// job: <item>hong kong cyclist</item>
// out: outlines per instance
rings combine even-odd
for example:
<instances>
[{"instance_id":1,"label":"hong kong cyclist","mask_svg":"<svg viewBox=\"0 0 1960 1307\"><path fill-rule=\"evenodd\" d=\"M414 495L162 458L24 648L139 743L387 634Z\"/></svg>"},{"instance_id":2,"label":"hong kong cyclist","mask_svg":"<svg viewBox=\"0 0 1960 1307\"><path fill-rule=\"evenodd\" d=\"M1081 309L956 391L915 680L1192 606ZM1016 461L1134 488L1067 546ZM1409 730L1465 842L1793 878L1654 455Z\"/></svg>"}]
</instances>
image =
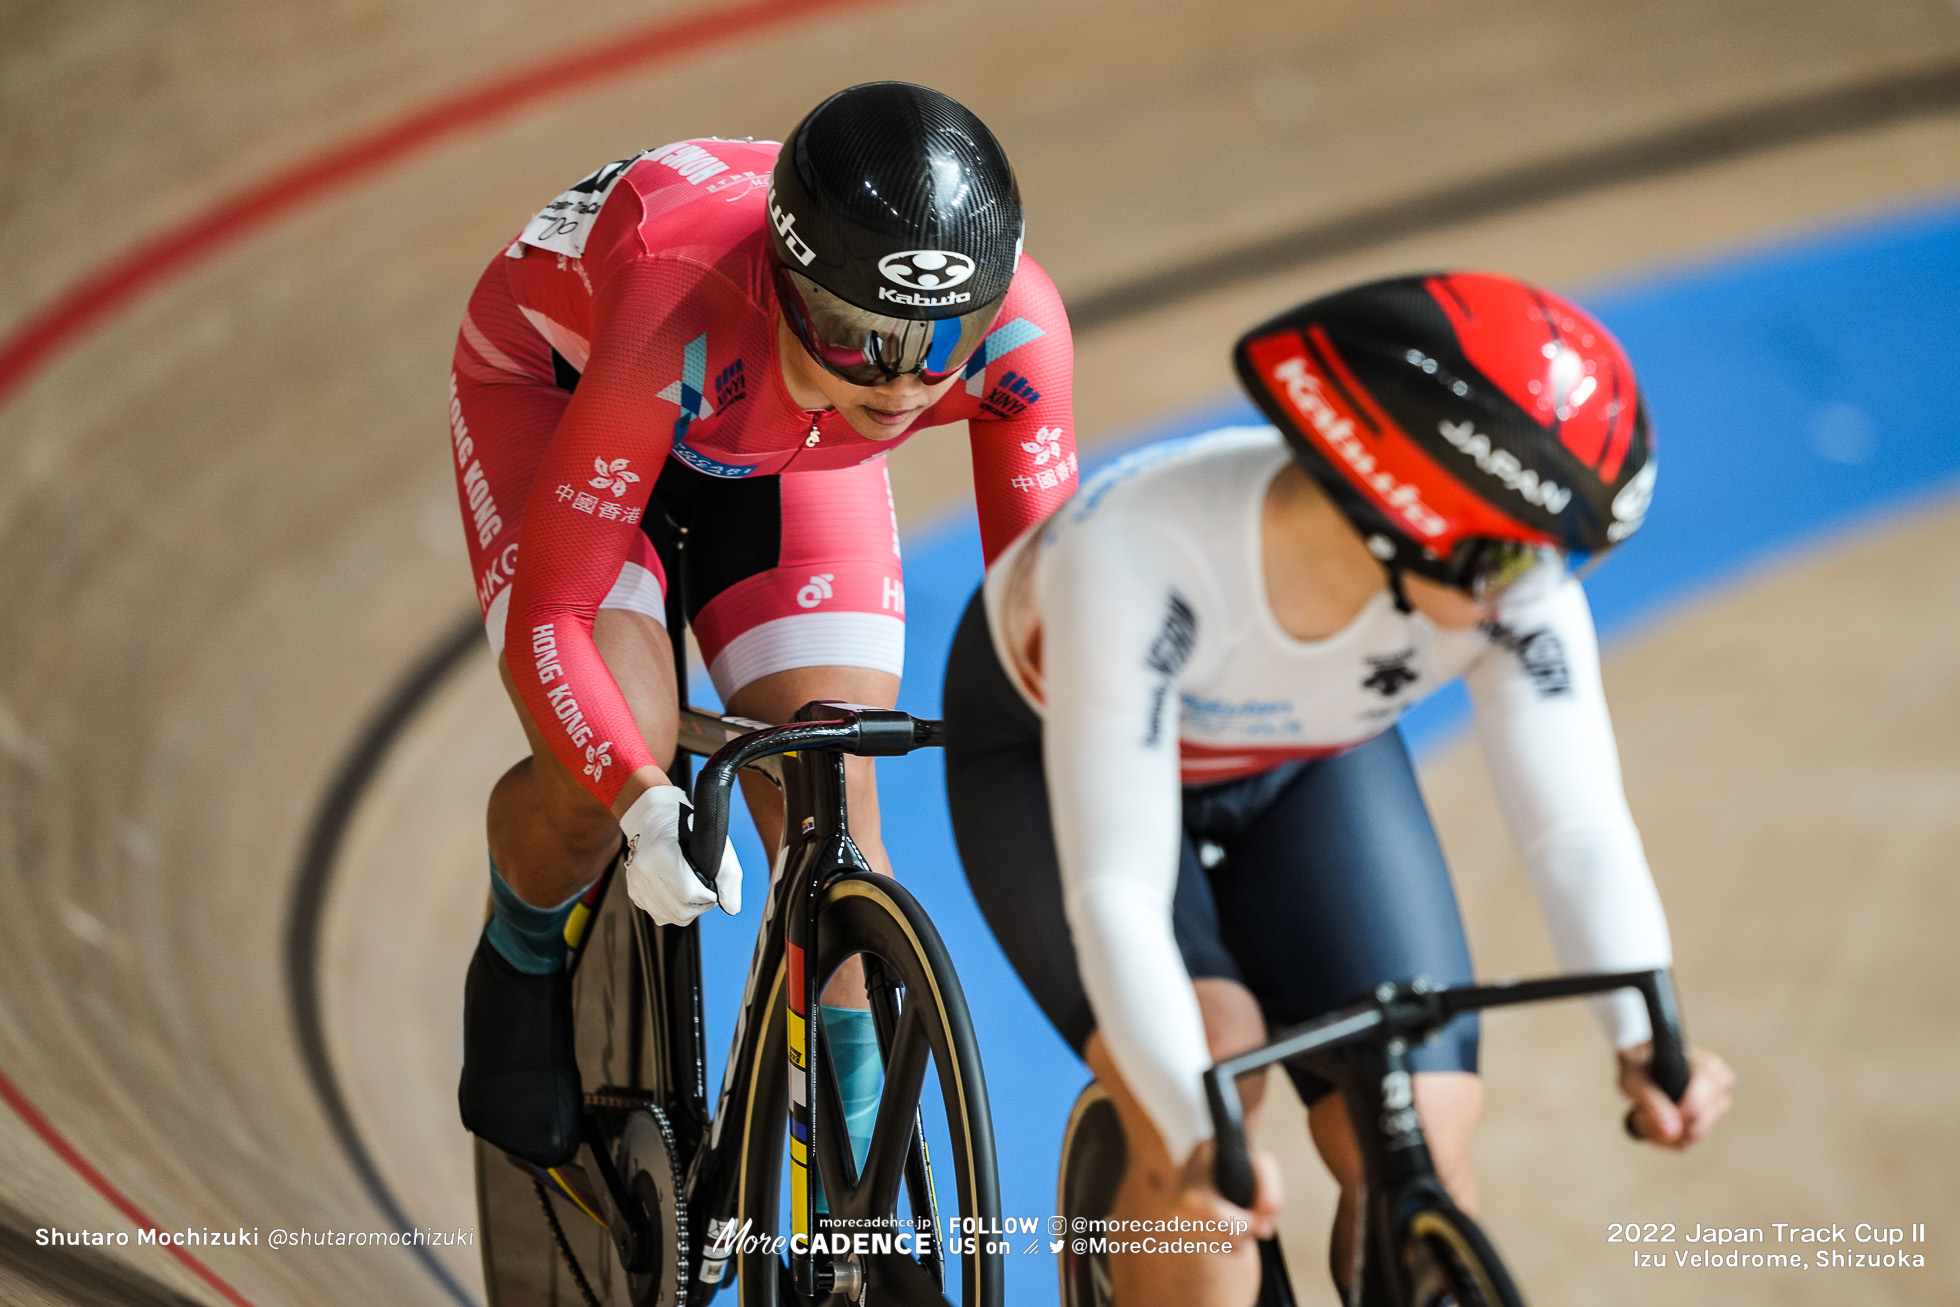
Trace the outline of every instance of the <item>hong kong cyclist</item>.
<instances>
[{"instance_id":1,"label":"hong kong cyclist","mask_svg":"<svg viewBox=\"0 0 1960 1307\"><path fill-rule=\"evenodd\" d=\"M487 813L494 911L468 972L460 1107L467 1127L541 1167L563 1162L577 1150L581 1088L572 1055L564 926L575 900L625 844L630 897L662 923L688 923L716 901L686 869L675 837L685 799L661 769L675 747L677 699L664 593L676 582L713 681L731 712L777 722L813 698L894 704L901 666L905 594L884 453L922 428L968 422L984 547L989 558L1074 489L1070 335L1060 301L1044 271L1022 255L1023 214L1015 179L998 141L973 114L938 91L883 82L843 90L812 110L785 142L682 140L600 168L553 201L492 259L471 297L454 354L450 410L455 474L486 631L532 750L495 784ZM826 1013L854 1126L876 1110L875 1042L861 990ZM851 760L852 832L874 866L886 867L869 764ZM749 795L765 843L779 836L781 802L768 791ZM720 872L720 905L738 911L742 874L731 858Z\"/></svg>"},{"instance_id":2,"label":"hong kong cyclist","mask_svg":"<svg viewBox=\"0 0 1960 1307\"><path fill-rule=\"evenodd\" d=\"M1470 981L1470 962L1453 890L1396 721L1409 704L1464 675L1502 812L1537 885L1561 962L1570 969L1651 969L1671 960L1666 922L1623 794L1589 610L1573 566L1613 548L1641 524L1656 474L1646 419L1629 362L1602 326L1566 300L1503 277L1460 273L1371 283L1309 303L1249 333L1236 348L1240 378L1275 426L1234 428L1146 449L1111 468L998 559L956 635L945 689L950 807L968 879L1001 945L1047 1015L1111 1091L1129 1148L1115 1215L1140 1219L1243 1217L1212 1189L1202 1072L1216 1059L1401 978ZM1637 997L1599 1004L1638 1131L1655 1144L1688 1147L1727 1112L1734 1077L1717 1055L1694 1052L1692 1085L1677 1108L1643 1074L1649 1031ZM1416 1099L1440 1173L1460 1204L1475 1206L1467 1146L1481 1107L1476 1022L1466 1017L1416 1054ZM1230 1256L1110 1258L1116 1303L1245 1304L1257 1292L1258 1258L1245 1240ZM1342 1188L1332 1247L1338 1280L1350 1265L1362 1167L1339 1094L1304 1072L1295 1075L1317 1147ZM1263 1155L1253 1228L1268 1231L1278 1203L1277 1172Z\"/></svg>"}]
</instances>

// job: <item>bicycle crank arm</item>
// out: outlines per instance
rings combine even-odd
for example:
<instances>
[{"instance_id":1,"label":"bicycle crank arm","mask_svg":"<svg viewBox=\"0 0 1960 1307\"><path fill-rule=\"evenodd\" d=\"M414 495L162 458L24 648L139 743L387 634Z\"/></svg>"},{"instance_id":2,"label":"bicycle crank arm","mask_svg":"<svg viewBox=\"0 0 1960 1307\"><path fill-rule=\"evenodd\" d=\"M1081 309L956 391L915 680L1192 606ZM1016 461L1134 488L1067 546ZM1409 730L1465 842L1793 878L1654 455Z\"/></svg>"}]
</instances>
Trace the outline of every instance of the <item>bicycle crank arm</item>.
<instances>
[{"instance_id":1,"label":"bicycle crank arm","mask_svg":"<svg viewBox=\"0 0 1960 1307\"><path fill-rule=\"evenodd\" d=\"M603 1203L606 1209L607 1230L615 1245L622 1265L629 1273L645 1273L649 1268L656 1249L651 1228L639 1208L627 1192L608 1148L604 1133L591 1111L587 1109L582 1118L582 1133L596 1165L604 1191Z\"/></svg>"}]
</instances>

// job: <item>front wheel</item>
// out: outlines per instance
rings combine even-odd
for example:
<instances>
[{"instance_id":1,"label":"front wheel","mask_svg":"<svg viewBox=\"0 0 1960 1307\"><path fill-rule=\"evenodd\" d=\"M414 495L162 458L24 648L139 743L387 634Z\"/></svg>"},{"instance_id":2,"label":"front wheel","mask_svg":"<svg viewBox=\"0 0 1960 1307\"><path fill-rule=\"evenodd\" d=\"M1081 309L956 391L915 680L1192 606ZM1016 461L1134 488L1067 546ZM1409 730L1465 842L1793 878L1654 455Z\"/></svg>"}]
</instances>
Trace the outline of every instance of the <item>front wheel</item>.
<instances>
[{"instance_id":1,"label":"front wheel","mask_svg":"<svg viewBox=\"0 0 1960 1307\"><path fill-rule=\"evenodd\" d=\"M811 1164L828 1202L829 1223L838 1233L870 1233L867 1253L838 1259L839 1291L807 1299L796 1290L783 1249L791 1223L784 1198L785 1141L789 1137L785 967L778 965L766 992L755 999L768 1024L758 1041L750 1098L744 1106L738 1223L745 1232L736 1250L740 1307L862 1303L999 1307L1005 1299L1001 1248L984 1233L941 1245L954 1231L938 1206L946 1175L965 1229L998 1231L999 1193L991 1119L977 1045L960 985L936 929L910 894L889 877L861 872L840 876L822 891L814 963L819 990L849 957L862 956L883 1061L881 1097L862 1177L843 1138L835 1078L821 1034L808 1040L819 1068L820 1119ZM919 1232L929 1234L921 1257ZM945 1155L927 1147L936 1138Z\"/></svg>"},{"instance_id":2,"label":"front wheel","mask_svg":"<svg viewBox=\"0 0 1960 1307\"><path fill-rule=\"evenodd\" d=\"M1407 1292L1407 1307L1524 1307L1522 1299L1489 1239L1472 1219L1443 1198L1425 1198L1401 1223L1398 1246Z\"/></svg>"},{"instance_id":3,"label":"front wheel","mask_svg":"<svg viewBox=\"0 0 1960 1307\"><path fill-rule=\"evenodd\" d=\"M1062 1144L1058 1185L1058 1210L1069 1230L1079 1229L1078 1219L1089 1223L1086 1228L1098 1231L1111 1212L1126 1165L1126 1146L1120 1120L1101 1083L1093 1081L1079 1095L1071 1111ZM1086 1240L1070 1239L1058 1257L1061 1307L1110 1307L1113 1299L1106 1256Z\"/></svg>"},{"instance_id":4,"label":"front wheel","mask_svg":"<svg viewBox=\"0 0 1960 1307\"><path fill-rule=\"evenodd\" d=\"M1057 1209L1067 1230L1097 1232L1111 1215L1127 1163L1127 1147L1121 1122L1103 1085L1092 1080L1074 1102L1063 1136L1057 1192ZM1057 1257L1061 1307L1111 1307L1114 1300L1107 1255L1098 1249L1100 1239L1069 1237ZM1260 1240L1261 1285L1253 1307L1294 1307L1295 1300L1289 1274L1277 1239Z\"/></svg>"}]
</instances>

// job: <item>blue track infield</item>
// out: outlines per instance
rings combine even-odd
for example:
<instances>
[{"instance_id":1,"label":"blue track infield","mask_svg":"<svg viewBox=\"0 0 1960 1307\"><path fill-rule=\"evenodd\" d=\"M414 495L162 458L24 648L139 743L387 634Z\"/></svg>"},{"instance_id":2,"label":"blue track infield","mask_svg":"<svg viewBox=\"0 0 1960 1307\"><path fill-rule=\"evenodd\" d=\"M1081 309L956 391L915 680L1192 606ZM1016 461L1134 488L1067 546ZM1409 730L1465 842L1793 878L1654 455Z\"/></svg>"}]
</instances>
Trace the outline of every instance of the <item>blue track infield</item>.
<instances>
[{"instance_id":1,"label":"blue track infield","mask_svg":"<svg viewBox=\"0 0 1960 1307\"><path fill-rule=\"evenodd\" d=\"M1653 512L1638 537L1587 582L1603 636L1614 641L1800 547L1854 531L1960 490L1960 201L1939 204L1677 269L1651 273L1577 294L1617 333L1639 370L1657 437L1660 470ZM880 785L886 842L902 877L931 913L952 951L979 1031L993 1107L1006 1216L1046 1219L1053 1212L1057 1151L1068 1108L1088 1075L1027 997L986 928L957 868L936 753L882 764ZM978 533L968 511L906 538L908 669L901 706L921 715L938 715L943 663L955 623L981 574ZM724 1048L753 937L754 919L712 921L705 935L710 984L710 1049ZM1045 1235L1020 1234L1010 1241L1008 1302L1031 1305L1056 1300L1056 1273ZM1098 448L1102 461L1135 444L1258 418L1244 399L1227 395ZM1437 695L1404 720L1418 751L1431 752L1465 722L1468 704L1459 684ZM750 869L765 865L745 822L739 851Z\"/></svg>"}]
</instances>

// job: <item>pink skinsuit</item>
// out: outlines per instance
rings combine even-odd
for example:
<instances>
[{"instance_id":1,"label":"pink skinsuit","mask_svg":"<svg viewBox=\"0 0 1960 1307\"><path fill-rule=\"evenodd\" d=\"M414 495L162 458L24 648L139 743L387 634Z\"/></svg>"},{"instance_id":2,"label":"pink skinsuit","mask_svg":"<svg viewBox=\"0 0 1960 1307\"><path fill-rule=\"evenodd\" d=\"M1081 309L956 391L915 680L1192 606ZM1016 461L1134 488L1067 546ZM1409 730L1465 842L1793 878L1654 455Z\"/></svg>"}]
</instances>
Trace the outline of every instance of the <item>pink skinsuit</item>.
<instances>
[{"instance_id":1,"label":"pink skinsuit","mask_svg":"<svg viewBox=\"0 0 1960 1307\"><path fill-rule=\"evenodd\" d=\"M902 573L884 458L887 447L924 428L968 421L983 549L988 561L1075 489L1071 340L1060 298L1043 270L1024 255L994 329L948 393L891 443L860 436L836 412L801 409L782 382L766 196L777 144L707 139L673 144L600 172L548 209L486 269L471 298L454 353L450 415L457 486L486 630L557 756L608 806L628 773L654 761L591 637L600 607L628 608L664 622L667 573L653 542L670 540L672 521L688 525L690 621L723 698L762 676L799 666L852 665L900 671L904 607ZM548 249L555 211L586 223L579 244Z\"/></svg>"}]
</instances>

